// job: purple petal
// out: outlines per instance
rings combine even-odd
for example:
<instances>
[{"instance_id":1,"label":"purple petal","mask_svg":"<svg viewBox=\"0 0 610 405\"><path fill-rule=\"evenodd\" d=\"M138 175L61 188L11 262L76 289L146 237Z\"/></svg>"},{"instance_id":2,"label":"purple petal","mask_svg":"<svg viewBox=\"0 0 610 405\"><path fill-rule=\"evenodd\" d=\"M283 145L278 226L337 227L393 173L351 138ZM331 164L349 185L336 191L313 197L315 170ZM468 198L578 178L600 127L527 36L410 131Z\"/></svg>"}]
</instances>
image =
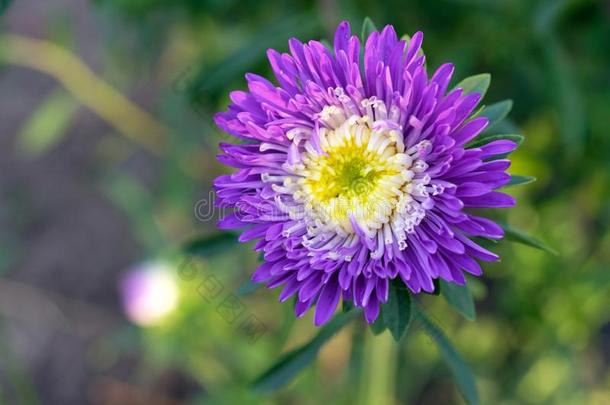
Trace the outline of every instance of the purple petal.
<instances>
[{"instance_id":1,"label":"purple petal","mask_svg":"<svg viewBox=\"0 0 610 405\"><path fill-rule=\"evenodd\" d=\"M332 277L323 288L316 304L314 323L316 326L320 326L328 321L336 309L339 299L341 290L336 279Z\"/></svg>"},{"instance_id":2,"label":"purple petal","mask_svg":"<svg viewBox=\"0 0 610 405\"><path fill-rule=\"evenodd\" d=\"M374 323L377 318L379 314L380 306L380 304L376 297L371 297L371 298L368 303L368 304L364 309L364 313L366 321L370 324Z\"/></svg>"}]
</instances>

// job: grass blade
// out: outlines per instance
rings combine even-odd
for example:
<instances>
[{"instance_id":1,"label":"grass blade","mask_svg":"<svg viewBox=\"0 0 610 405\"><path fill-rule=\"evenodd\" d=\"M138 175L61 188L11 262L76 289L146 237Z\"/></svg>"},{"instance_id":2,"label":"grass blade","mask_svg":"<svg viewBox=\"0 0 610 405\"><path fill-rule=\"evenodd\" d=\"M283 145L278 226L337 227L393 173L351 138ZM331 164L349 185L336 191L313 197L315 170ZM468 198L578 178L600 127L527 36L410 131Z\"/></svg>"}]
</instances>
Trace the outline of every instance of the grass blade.
<instances>
[{"instance_id":1,"label":"grass blade","mask_svg":"<svg viewBox=\"0 0 610 405\"><path fill-rule=\"evenodd\" d=\"M474 377L468 365L462 358L438 325L428 318L424 312L420 308L416 306L414 310L414 317L423 329L435 343L440 353L451 372L460 392L468 404L473 405L478 405L480 401Z\"/></svg>"},{"instance_id":2,"label":"grass blade","mask_svg":"<svg viewBox=\"0 0 610 405\"><path fill-rule=\"evenodd\" d=\"M504 186L502 187L509 187L528 184L535 182L537 180L536 177L531 176L517 175L511 175L511 180Z\"/></svg>"},{"instance_id":3,"label":"grass blade","mask_svg":"<svg viewBox=\"0 0 610 405\"><path fill-rule=\"evenodd\" d=\"M554 249L550 247L543 242L531 236L520 230L513 228L506 224L501 224L502 228L504 229L505 233L504 239L538 249L549 253L554 255L558 255L558 252Z\"/></svg>"},{"instance_id":4,"label":"grass blade","mask_svg":"<svg viewBox=\"0 0 610 405\"><path fill-rule=\"evenodd\" d=\"M365 18L362 25L361 34L361 40L364 44L366 40L370 34L378 30L374 23L370 17L365 17Z\"/></svg>"}]
</instances>

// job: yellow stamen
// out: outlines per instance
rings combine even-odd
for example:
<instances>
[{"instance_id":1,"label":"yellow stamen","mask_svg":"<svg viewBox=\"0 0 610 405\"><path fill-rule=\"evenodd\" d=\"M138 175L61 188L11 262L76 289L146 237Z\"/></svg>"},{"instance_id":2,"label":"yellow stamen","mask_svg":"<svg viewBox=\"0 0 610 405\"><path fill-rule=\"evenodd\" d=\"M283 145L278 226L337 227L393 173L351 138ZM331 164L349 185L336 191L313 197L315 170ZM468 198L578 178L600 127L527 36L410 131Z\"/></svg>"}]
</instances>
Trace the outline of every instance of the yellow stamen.
<instances>
[{"instance_id":1,"label":"yellow stamen","mask_svg":"<svg viewBox=\"0 0 610 405\"><path fill-rule=\"evenodd\" d=\"M357 122L347 121L339 128L324 133L325 138L320 142L323 146L324 154L305 153L303 157L305 168L299 181L304 194L312 209L317 211L323 222L337 223L347 234L354 232L348 216L353 215L359 224L364 224L370 229L379 229L388 222L401 194L401 190L409 180L408 170L412 159L401 151L402 145L397 145L396 138L391 131L373 131L363 119Z\"/></svg>"}]
</instances>

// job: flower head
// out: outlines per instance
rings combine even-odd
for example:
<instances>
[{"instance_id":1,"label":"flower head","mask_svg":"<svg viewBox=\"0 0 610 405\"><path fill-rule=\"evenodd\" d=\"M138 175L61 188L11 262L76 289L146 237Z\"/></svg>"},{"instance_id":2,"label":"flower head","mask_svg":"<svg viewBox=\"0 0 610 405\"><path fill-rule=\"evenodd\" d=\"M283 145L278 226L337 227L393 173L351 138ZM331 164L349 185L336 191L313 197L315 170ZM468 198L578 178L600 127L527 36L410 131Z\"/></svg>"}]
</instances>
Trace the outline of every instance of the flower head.
<instances>
[{"instance_id":1,"label":"flower head","mask_svg":"<svg viewBox=\"0 0 610 405\"><path fill-rule=\"evenodd\" d=\"M165 263L152 262L141 264L129 270L121 279L120 289L123 307L128 318L133 322L142 326L152 326L158 324L176 308L178 303L178 287L173 275L173 269Z\"/></svg>"},{"instance_id":2,"label":"flower head","mask_svg":"<svg viewBox=\"0 0 610 405\"><path fill-rule=\"evenodd\" d=\"M291 38L289 55L268 50L268 56L279 86L255 74L246 75L249 91L232 91L229 111L217 114L216 121L223 130L246 142L238 145L221 144L220 162L238 169L235 173L218 177L215 183L219 206L234 208L234 212L220 221L221 229L246 228L239 241L257 240L255 249L264 253L264 261L253 275L254 282L266 282L269 288L283 286L280 301L296 296L295 314L300 317L315 304L315 325L329 321L341 298L363 308L368 323L376 320L381 305L388 300L389 280L400 279L413 293L434 291L435 278L464 285L464 272L479 276L482 272L477 260L494 261L499 257L473 242L469 237L502 238L503 230L492 221L473 214L467 209L507 207L514 205L513 197L494 191L510 181L508 159L488 159L512 151L518 145L508 140L493 141L477 148L466 148L467 143L482 132L489 120L471 116L481 97L478 93L465 94L460 88L446 92L454 67L450 64L442 65L429 79L420 47L424 36L419 31L409 41L399 40L391 25L367 38L361 63L361 41L351 34L348 22L341 23L336 32L332 51L316 40L305 44Z\"/></svg>"}]
</instances>

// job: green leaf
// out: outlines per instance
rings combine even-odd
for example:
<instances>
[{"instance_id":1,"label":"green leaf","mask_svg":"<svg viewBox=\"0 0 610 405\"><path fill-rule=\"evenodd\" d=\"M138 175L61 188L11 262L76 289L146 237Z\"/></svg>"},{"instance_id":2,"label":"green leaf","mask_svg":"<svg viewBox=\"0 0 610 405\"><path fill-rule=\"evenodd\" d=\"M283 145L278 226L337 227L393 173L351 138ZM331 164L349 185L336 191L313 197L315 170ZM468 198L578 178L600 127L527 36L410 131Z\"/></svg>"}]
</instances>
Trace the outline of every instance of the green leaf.
<instances>
[{"instance_id":1,"label":"green leaf","mask_svg":"<svg viewBox=\"0 0 610 405\"><path fill-rule=\"evenodd\" d=\"M380 315L375 322L369 325L371 331L374 335L378 335L382 333L386 330L386 326L384 322L382 317Z\"/></svg>"},{"instance_id":2,"label":"green leaf","mask_svg":"<svg viewBox=\"0 0 610 405\"><path fill-rule=\"evenodd\" d=\"M54 92L43 100L39 107L34 111L18 134L16 146L19 152L28 157L36 157L41 155L56 145L67 135L69 126L78 108L78 104L71 95L62 89Z\"/></svg>"},{"instance_id":3,"label":"green leaf","mask_svg":"<svg viewBox=\"0 0 610 405\"><path fill-rule=\"evenodd\" d=\"M513 104L512 100L505 100L490 105L485 107L479 116L487 117L489 121L489 125L485 128L484 133L489 133L491 129L504 119L512 109Z\"/></svg>"},{"instance_id":4,"label":"green leaf","mask_svg":"<svg viewBox=\"0 0 610 405\"><path fill-rule=\"evenodd\" d=\"M451 372L459 390L468 404L475 405L479 405L479 397L474 377L469 367L456 350L438 325L428 318L424 312L417 306L414 309L414 317L423 329L435 343L440 353Z\"/></svg>"},{"instance_id":5,"label":"green leaf","mask_svg":"<svg viewBox=\"0 0 610 405\"><path fill-rule=\"evenodd\" d=\"M475 320L476 316L475 306L473 298L467 286L441 280L440 283L441 287L440 289L441 293L452 307L469 320Z\"/></svg>"},{"instance_id":6,"label":"green leaf","mask_svg":"<svg viewBox=\"0 0 610 405\"><path fill-rule=\"evenodd\" d=\"M373 21L368 17L366 17L363 22L361 32L361 41L364 43L371 33L372 33L378 30L377 29Z\"/></svg>"},{"instance_id":7,"label":"green leaf","mask_svg":"<svg viewBox=\"0 0 610 405\"><path fill-rule=\"evenodd\" d=\"M186 244L183 249L186 254L201 256L209 256L224 252L235 246L237 238L233 233L218 233L213 235L208 235L194 239Z\"/></svg>"},{"instance_id":8,"label":"green leaf","mask_svg":"<svg viewBox=\"0 0 610 405\"><path fill-rule=\"evenodd\" d=\"M511 175L511 180L504 186L502 187L508 187L522 185L528 184L537 181L536 177L531 176L517 175Z\"/></svg>"},{"instance_id":9,"label":"green leaf","mask_svg":"<svg viewBox=\"0 0 610 405\"><path fill-rule=\"evenodd\" d=\"M353 301L344 301L346 300L342 301L342 312L348 312L352 310L355 306L354 307Z\"/></svg>"},{"instance_id":10,"label":"green leaf","mask_svg":"<svg viewBox=\"0 0 610 405\"><path fill-rule=\"evenodd\" d=\"M495 135L482 135L476 138L465 147L468 149L473 148L477 148L493 141L500 140L511 140L517 143L518 147L524 141L525 137L521 135L515 134L499 134Z\"/></svg>"},{"instance_id":11,"label":"green leaf","mask_svg":"<svg viewBox=\"0 0 610 405\"><path fill-rule=\"evenodd\" d=\"M558 255L558 252L554 249L550 247L543 242L531 236L520 230L513 228L506 224L501 224L502 228L504 229L505 233L504 239L538 249L549 253L554 255Z\"/></svg>"},{"instance_id":12,"label":"green leaf","mask_svg":"<svg viewBox=\"0 0 610 405\"><path fill-rule=\"evenodd\" d=\"M463 80L456 85L455 88L463 88L464 94L477 93L481 94L481 99L483 99L485 95L490 84L491 78L490 74L486 73L468 77Z\"/></svg>"},{"instance_id":13,"label":"green leaf","mask_svg":"<svg viewBox=\"0 0 610 405\"><path fill-rule=\"evenodd\" d=\"M389 285L389 297L387 302L381 307L381 312L384 325L389 329L396 342L399 341L404 335L410 323L412 317L411 298L407 290L400 288L399 283L392 281Z\"/></svg>"},{"instance_id":14,"label":"green leaf","mask_svg":"<svg viewBox=\"0 0 610 405\"><path fill-rule=\"evenodd\" d=\"M294 379L298 373L315 360L319 351L324 344L350 321L357 315L361 313L361 310L353 310L349 312L343 312L336 315L331 321L321 328L317 336L308 343L282 356L279 361L258 377L252 384L252 388L255 392L264 393L268 393L278 389L285 385Z\"/></svg>"}]
</instances>

